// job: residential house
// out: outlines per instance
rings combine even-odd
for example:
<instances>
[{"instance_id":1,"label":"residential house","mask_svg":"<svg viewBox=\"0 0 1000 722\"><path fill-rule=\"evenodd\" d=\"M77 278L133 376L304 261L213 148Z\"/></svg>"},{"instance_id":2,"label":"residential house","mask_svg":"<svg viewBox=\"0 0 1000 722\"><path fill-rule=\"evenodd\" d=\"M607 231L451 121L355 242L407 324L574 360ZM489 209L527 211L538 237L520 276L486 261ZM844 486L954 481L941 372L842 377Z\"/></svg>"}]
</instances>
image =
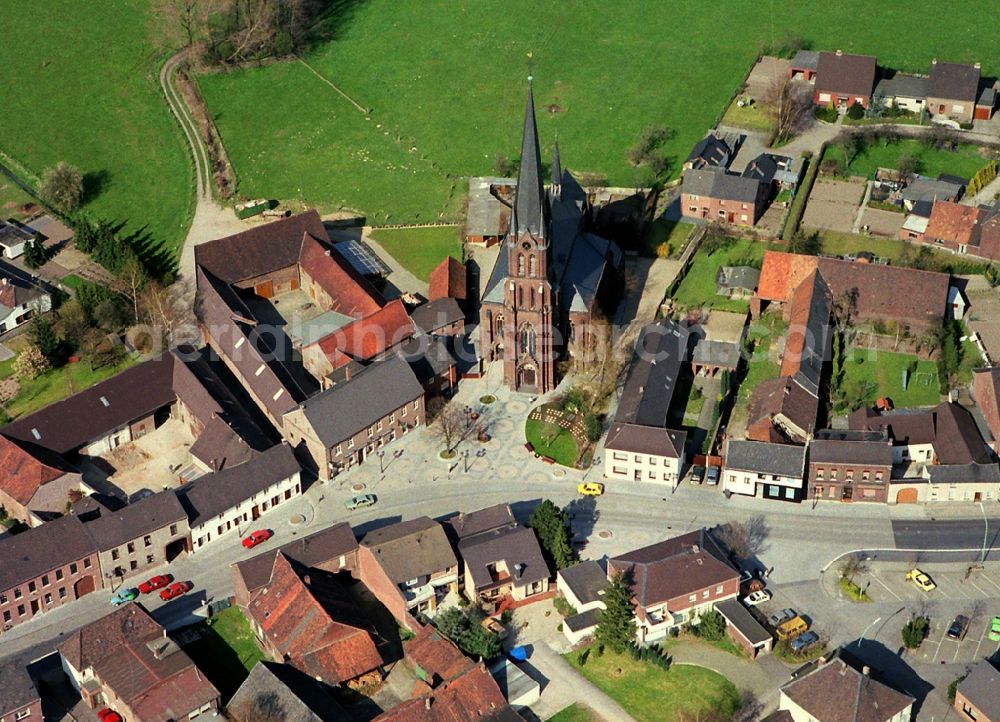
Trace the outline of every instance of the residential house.
<instances>
[{"instance_id":1,"label":"residential house","mask_svg":"<svg viewBox=\"0 0 1000 722\"><path fill-rule=\"evenodd\" d=\"M55 606L60 606L103 587L104 583L100 570L97 546L78 518L71 515L49 522L42 526L0 539L0 559L4 560L0 567L0 612L5 630Z\"/></svg>"},{"instance_id":2,"label":"residential house","mask_svg":"<svg viewBox=\"0 0 1000 722\"><path fill-rule=\"evenodd\" d=\"M825 499L845 501L866 501L883 503L887 501L893 462L893 448L885 431L818 430L809 444L807 491L813 499Z\"/></svg>"},{"instance_id":3,"label":"residential house","mask_svg":"<svg viewBox=\"0 0 1000 722\"><path fill-rule=\"evenodd\" d=\"M14 219L4 220L0 219L0 249L4 258L13 259L23 255L25 245L36 236L34 232Z\"/></svg>"},{"instance_id":4,"label":"residential house","mask_svg":"<svg viewBox=\"0 0 1000 722\"><path fill-rule=\"evenodd\" d=\"M844 719L868 722L910 722L915 699L871 677L869 668L856 669L839 655L829 660L821 658L815 668L780 687L779 709L788 713L794 722L839 722Z\"/></svg>"},{"instance_id":5,"label":"residential house","mask_svg":"<svg viewBox=\"0 0 1000 722\"><path fill-rule=\"evenodd\" d=\"M932 115L950 118L961 123L970 123L975 115L976 103L980 96L980 64L969 65L965 64L943 62L935 58L931 64L927 92L927 108Z\"/></svg>"},{"instance_id":6,"label":"residential house","mask_svg":"<svg viewBox=\"0 0 1000 722\"><path fill-rule=\"evenodd\" d=\"M993 206L981 220L981 225L979 239L979 253L982 257L994 260L1000 259L1000 202L995 202Z\"/></svg>"},{"instance_id":7,"label":"residential house","mask_svg":"<svg viewBox=\"0 0 1000 722\"><path fill-rule=\"evenodd\" d=\"M86 530L94 540L99 552L101 570L108 586L113 586L114 580L140 573L171 561L189 548L189 536L188 515L173 490L164 490L114 511L95 503L91 512L80 515Z\"/></svg>"},{"instance_id":8,"label":"residential house","mask_svg":"<svg viewBox=\"0 0 1000 722\"><path fill-rule=\"evenodd\" d=\"M944 248L954 253L980 255L979 248L980 224L985 219L986 211L978 207L941 200L934 202L926 229L921 237L916 239L926 244Z\"/></svg>"},{"instance_id":9,"label":"residential house","mask_svg":"<svg viewBox=\"0 0 1000 722\"><path fill-rule=\"evenodd\" d=\"M734 152L726 140L714 134L710 134L696 143L683 165L683 170L687 171L713 167L727 168Z\"/></svg>"},{"instance_id":10,"label":"residential house","mask_svg":"<svg viewBox=\"0 0 1000 722\"><path fill-rule=\"evenodd\" d=\"M546 563L534 531L518 524L508 504L497 505L466 514L461 514L447 522L456 541L463 568L462 589L468 600L496 606L508 595L516 603L547 593L549 586L550 571Z\"/></svg>"},{"instance_id":11,"label":"residential house","mask_svg":"<svg viewBox=\"0 0 1000 722\"><path fill-rule=\"evenodd\" d=\"M742 176L756 180L776 191L780 189L795 190L798 186L804 171L804 163L799 159L767 153L763 153L750 161L744 169Z\"/></svg>"},{"instance_id":12,"label":"residential house","mask_svg":"<svg viewBox=\"0 0 1000 722\"><path fill-rule=\"evenodd\" d=\"M959 714L959 719L977 722L1000 722L1000 671L988 660L980 660L956 686L953 707Z\"/></svg>"},{"instance_id":13,"label":"residential house","mask_svg":"<svg viewBox=\"0 0 1000 722\"><path fill-rule=\"evenodd\" d=\"M46 450L24 442L12 440L0 435L0 504L9 516L31 526L36 526L65 513L67 504L77 495L87 495L93 492L93 488L84 483L76 469L59 456Z\"/></svg>"},{"instance_id":14,"label":"residential house","mask_svg":"<svg viewBox=\"0 0 1000 722\"><path fill-rule=\"evenodd\" d=\"M819 51L798 50L796 54L791 61L788 70L788 77L794 79L799 79L810 83L814 82L819 60Z\"/></svg>"},{"instance_id":15,"label":"residential house","mask_svg":"<svg viewBox=\"0 0 1000 722\"><path fill-rule=\"evenodd\" d=\"M743 299L750 298L756 290L760 275L760 270L749 266L721 266L716 277L716 294L725 296L734 299Z\"/></svg>"},{"instance_id":16,"label":"residential house","mask_svg":"<svg viewBox=\"0 0 1000 722\"><path fill-rule=\"evenodd\" d=\"M745 437L749 441L805 444L816 423L819 407L818 397L791 378L778 376L761 382L755 386L748 406L748 419Z\"/></svg>"},{"instance_id":17,"label":"residential house","mask_svg":"<svg viewBox=\"0 0 1000 722\"><path fill-rule=\"evenodd\" d=\"M382 454L385 446L425 422L424 390L408 363L397 355L391 355L361 370L346 382L339 383L312 397L285 413L283 423L286 438L295 447L301 461L314 470L322 481L327 481L341 471L360 463L373 454Z\"/></svg>"},{"instance_id":18,"label":"residential house","mask_svg":"<svg viewBox=\"0 0 1000 722\"><path fill-rule=\"evenodd\" d=\"M458 561L442 526L427 516L378 528L366 534L361 541L359 548L360 573L366 584L397 618L405 618L405 612L433 615L439 603L451 592L458 593ZM387 598L393 600L393 604L386 603Z\"/></svg>"},{"instance_id":19,"label":"residential house","mask_svg":"<svg viewBox=\"0 0 1000 722\"><path fill-rule=\"evenodd\" d=\"M20 273L0 263L0 334L11 331L26 323L36 316L52 310L52 302L50 293L38 284L25 279Z\"/></svg>"},{"instance_id":20,"label":"residential house","mask_svg":"<svg viewBox=\"0 0 1000 722\"><path fill-rule=\"evenodd\" d=\"M43 720L41 698L37 688L26 668L26 660L22 658L9 658L0 663L0 679L3 683L0 687L0 722L10 722Z\"/></svg>"},{"instance_id":21,"label":"residential house","mask_svg":"<svg viewBox=\"0 0 1000 722\"><path fill-rule=\"evenodd\" d=\"M273 566L267 584L251 596L250 603L243 608L258 639L275 662L284 661L319 681L329 685L339 685L363 677L380 680L383 660L367 630L369 622L337 576L314 568L303 568L280 552L273 557Z\"/></svg>"},{"instance_id":22,"label":"residential house","mask_svg":"<svg viewBox=\"0 0 1000 722\"><path fill-rule=\"evenodd\" d=\"M922 208L931 208L936 201L958 201L963 195L966 183L943 177L938 179L917 175L899 193L906 211L929 218L930 213L928 209L925 215ZM927 206L917 207L922 203L926 202Z\"/></svg>"},{"instance_id":23,"label":"residential house","mask_svg":"<svg viewBox=\"0 0 1000 722\"><path fill-rule=\"evenodd\" d=\"M347 714L328 691L327 687L299 670L289 665L259 660L225 707L227 718L233 722L260 722L274 717L280 713L282 722L338 722L348 718Z\"/></svg>"},{"instance_id":24,"label":"residential house","mask_svg":"<svg viewBox=\"0 0 1000 722\"><path fill-rule=\"evenodd\" d=\"M665 318L642 328L635 344L635 354L625 382L614 420L605 443L605 476L610 479L642 481L676 487L685 463L684 450L686 435L684 431L667 429L667 414L677 381L688 360L689 336L687 328L669 319Z\"/></svg>"},{"instance_id":25,"label":"residential house","mask_svg":"<svg viewBox=\"0 0 1000 722\"><path fill-rule=\"evenodd\" d=\"M636 608L636 641L642 645L663 639L671 629L699 621L702 614L713 609L717 602L737 597L739 593L739 573L730 563L725 553L704 528L608 559L608 578L622 573L631 591Z\"/></svg>"},{"instance_id":26,"label":"residential house","mask_svg":"<svg viewBox=\"0 0 1000 722\"><path fill-rule=\"evenodd\" d=\"M92 709L111 707L125 719L141 722L184 722L219 709L220 693L180 647L168 637L164 628L139 604L128 604L68 635L58 647L63 669L72 685L80 694L85 704Z\"/></svg>"},{"instance_id":27,"label":"residential house","mask_svg":"<svg viewBox=\"0 0 1000 722\"><path fill-rule=\"evenodd\" d=\"M418 332L431 335L448 337L461 335L464 330L465 318L464 312L456 299L445 297L428 302L419 306L411 313L410 317Z\"/></svg>"},{"instance_id":28,"label":"residential house","mask_svg":"<svg viewBox=\"0 0 1000 722\"><path fill-rule=\"evenodd\" d=\"M476 720L480 722L523 722L523 718L508 704L496 682L481 662L453 679L449 680L420 696L401 702L374 718L373 722L453 722L457 720Z\"/></svg>"},{"instance_id":29,"label":"residential house","mask_svg":"<svg viewBox=\"0 0 1000 722\"><path fill-rule=\"evenodd\" d=\"M929 82L928 77L912 75L897 72L889 76L881 78L876 84L873 97L881 97L884 104L887 108L895 107L899 110L916 114L921 113L925 107Z\"/></svg>"},{"instance_id":30,"label":"residential house","mask_svg":"<svg viewBox=\"0 0 1000 722\"><path fill-rule=\"evenodd\" d=\"M814 104L826 106L830 105L841 108L848 108L857 103L867 108L874 90L877 71L877 62L874 56L847 54L839 49L835 52L820 52L818 57L813 95Z\"/></svg>"},{"instance_id":31,"label":"residential house","mask_svg":"<svg viewBox=\"0 0 1000 722\"><path fill-rule=\"evenodd\" d=\"M556 583L559 592L577 613L566 618L563 623L563 632L571 644L575 645L595 632L598 622L599 611L606 607L602 597L608 585L607 572L598 561L588 560L558 571Z\"/></svg>"},{"instance_id":32,"label":"residential house","mask_svg":"<svg viewBox=\"0 0 1000 722\"><path fill-rule=\"evenodd\" d=\"M722 479L723 490L734 493L792 502L800 502L804 496L803 481L805 473L805 447L784 444L730 439L727 443Z\"/></svg>"},{"instance_id":33,"label":"residential house","mask_svg":"<svg viewBox=\"0 0 1000 722\"><path fill-rule=\"evenodd\" d=\"M242 464L225 468L217 472L203 476L177 490L175 495L179 507L183 509L190 528L190 550L195 553L207 544L232 535L241 537L252 530L255 523L267 516L270 511L302 494L300 467L290 446L285 442L256 455Z\"/></svg>"},{"instance_id":34,"label":"residential house","mask_svg":"<svg viewBox=\"0 0 1000 722\"><path fill-rule=\"evenodd\" d=\"M1000 368L995 367L991 368L974 369L973 378L972 396L993 437L994 445L993 449L995 453L1000 453Z\"/></svg>"},{"instance_id":35,"label":"residential house","mask_svg":"<svg viewBox=\"0 0 1000 722\"><path fill-rule=\"evenodd\" d=\"M770 185L762 183L754 178L729 173L722 168L704 168L685 172L682 181L680 202L682 215L686 218L700 219L706 222L718 222L731 225L754 226L764 212L770 195Z\"/></svg>"},{"instance_id":36,"label":"residential house","mask_svg":"<svg viewBox=\"0 0 1000 722\"><path fill-rule=\"evenodd\" d=\"M498 243L508 234L514 193L518 181L514 178L474 177L469 180L468 210L466 215L465 238L469 243L480 244L488 247Z\"/></svg>"}]
</instances>

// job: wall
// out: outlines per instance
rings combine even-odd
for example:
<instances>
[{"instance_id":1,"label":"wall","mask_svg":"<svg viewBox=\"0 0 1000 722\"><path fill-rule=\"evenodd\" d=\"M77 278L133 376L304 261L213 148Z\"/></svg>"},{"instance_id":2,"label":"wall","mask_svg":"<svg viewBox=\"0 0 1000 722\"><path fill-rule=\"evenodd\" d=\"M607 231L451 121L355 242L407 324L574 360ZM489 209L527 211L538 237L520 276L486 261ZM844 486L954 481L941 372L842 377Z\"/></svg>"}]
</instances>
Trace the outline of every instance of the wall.
<instances>
[{"instance_id":1,"label":"wall","mask_svg":"<svg viewBox=\"0 0 1000 722\"><path fill-rule=\"evenodd\" d=\"M28 581L0 593L0 625L15 625L47 610L71 602L77 598L75 584L87 578L93 581L95 590L104 588L97 555L93 554L76 560L68 561L63 565L49 571L33 580L35 590L31 592ZM38 611L32 611L32 601L38 605ZM20 589L21 598L15 597L15 589ZM48 585L43 584L43 576L48 576ZM60 588L66 591L64 597L59 594ZM58 574L62 574L62 579L56 579ZM19 612L19 607L23 607L23 613ZM50 601L45 601L48 594Z\"/></svg>"},{"instance_id":2,"label":"wall","mask_svg":"<svg viewBox=\"0 0 1000 722\"><path fill-rule=\"evenodd\" d=\"M959 714L959 718L965 720L973 720L976 722L1000 722L1000 720L988 717L959 690L956 691L953 707ZM969 707L972 713L971 715L965 713L964 708Z\"/></svg>"},{"instance_id":3,"label":"wall","mask_svg":"<svg viewBox=\"0 0 1000 722\"><path fill-rule=\"evenodd\" d=\"M701 196L690 194L682 194L680 199L682 215L688 218L704 219L709 222L721 222L727 224L753 226L759 216L758 209L754 203L735 201L728 201L705 196Z\"/></svg>"},{"instance_id":4,"label":"wall","mask_svg":"<svg viewBox=\"0 0 1000 722\"><path fill-rule=\"evenodd\" d=\"M153 567L166 563L166 547L171 543L187 539L189 530L187 519L181 519L148 532L116 547L100 550L101 569L105 578L110 580L116 578L115 569L121 568L124 577L139 574ZM145 543L145 537L149 537L149 545ZM131 551L128 544L132 544Z\"/></svg>"},{"instance_id":5,"label":"wall","mask_svg":"<svg viewBox=\"0 0 1000 722\"><path fill-rule=\"evenodd\" d=\"M399 624L406 626L409 617L405 599L400 589L386 574L384 570L370 549L360 544L358 552L359 573L361 581L392 614Z\"/></svg>"},{"instance_id":6,"label":"wall","mask_svg":"<svg viewBox=\"0 0 1000 722\"><path fill-rule=\"evenodd\" d=\"M211 519L191 528L192 553L196 552L209 543L234 535L242 535L251 530L255 523L253 519L253 507L259 507L259 519L263 518L272 509L300 495L301 491L300 473L296 471L293 475L271 485L265 489L237 503L234 507Z\"/></svg>"},{"instance_id":7,"label":"wall","mask_svg":"<svg viewBox=\"0 0 1000 722\"><path fill-rule=\"evenodd\" d=\"M634 478L637 471L640 475L642 482L665 485L674 488L679 484L679 471L683 464L683 453L681 459L659 456L651 456L643 454L636 454L626 451L605 449L605 467L604 474L607 478L628 481L638 481ZM650 473L654 474L656 478L650 478Z\"/></svg>"},{"instance_id":8,"label":"wall","mask_svg":"<svg viewBox=\"0 0 1000 722\"><path fill-rule=\"evenodd\" d=\"M298 287L299 283L299 269L298 265L294 265L282 269L278 269L263 275L245 279L234 285L235 287L243 289L255 289L257 286L271 282L274 295L292 290Z\"/></svg>"},{"instance_id":9,"label":"wall","mask_svg":"<svg viewBox=\"0 0 1000 722\"><path fill-rule=\"evenodd\" d=\"M154 414L149 414L148 416L137 419L122 427L106 431L103 436L82 447L80 454L86 456L101 456L150 432L155 429Z\"/></svg>"},{"instance_id":10,"label":"wall","mask_svg":"<svg viewBox=\"0 0 1000 722\"><path fill-rule=\"evenodd\" d=\"M811 498L842 500L844 489L850 487L852 491L851 501L887 502L888 484L891 474L891 466L868 466L853 464L840 464L810 461L808 471L807 494ZM848 481L848 472L853 472L853 480ZM818 472L823 470L822 479ZM868 480L864 479L867 472Z\"/></svg>"},{"instance_id":11,"label":"wall","mask_svg":"<svg viewBox=\"0 0 1000 722\"><path fill-rule=\"evenodd\" d=\"M961 122L972 122L975 107L975 101L956 101L943 98L927 97L927 112L933 116L945 116ZM941 106L943 106L943 113Z\"/></svg>"},{"instance_id":12,"label":"wall","mask_svg":"<svg viewBox=\"0 0 1000 722\"><path fill-rule=\"evenodd\" d=\"M39 698L26 705L5 711L0 708L0 722L5 722L24 719L28 722L34 722L34 720L43 720L42 712L41 699Z\"/></svg>"}]
</instances>

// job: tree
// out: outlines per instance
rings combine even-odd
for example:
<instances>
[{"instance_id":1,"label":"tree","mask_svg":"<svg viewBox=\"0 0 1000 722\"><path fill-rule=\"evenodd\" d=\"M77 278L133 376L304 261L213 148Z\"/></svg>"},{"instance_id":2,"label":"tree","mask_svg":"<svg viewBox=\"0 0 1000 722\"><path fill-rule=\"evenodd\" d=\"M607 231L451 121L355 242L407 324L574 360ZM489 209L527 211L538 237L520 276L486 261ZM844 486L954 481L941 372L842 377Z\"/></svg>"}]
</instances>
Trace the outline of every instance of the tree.
<instances>
[{"instance_id":1,"label":"tree","mask_svg":"<svg viewBox=\"0 0 1000 722\"><path fill-rule=\"evenodd\" d=\"M174 49L179 46L189 47L202 38L207 30L207 22L215 3L210 0L156 0L151 8L151 37L159 40L167 47Z\"/></svg>"},{"instance_id":2,"label":"tree","mask_svg":"<svg viewBox=\"0 0 1000 722\"><path fill-rule=\"evenodd\" d=\"M909 152L901 154L897 161L897 170L903 175L908 176L919 172L920 168L920 161Z\"/></svg>"},{"instance_id":3,"label":"tree","mask_svg":"<svg viewBox=\"0 0 1000 722\"><path fill-rule=\"evenodd\" d=\"M841 150L844 156L845 166L849 167L858 154L864 149L864 139L860 133L843 133L835 140L836 144Z\"/></svg>"},{"instance_id":4,"label":"tree","mask_svg":"<svg viewBox=\"0 0 1000 722\"><path fill-rule=\"evenodd\" d=\"M882 90L876 90L873 94L868 107L865 112L865 116L871 118L881 118L885 112L886 108L886 96Z\"/></svg>"},{"instance_id":5,"label":"tree","mask_svg":"<svg viewBox=\"0 0 1000 722\"><path fill-rule=\"evenodd\" d=\"M498 657L501 651L501 641L498 635L486 630L481 623L485 617L479 607L472 607L462 610L453 606L438 613L434 619L434 623L439 632L450 639L466 654L488 660Z\"/></svg>"},{"instance_id":6,"label":"tree","mask_svg":"<svg viewBox=\"0 0 1000 722\"><path fill-rule=\"evenodd\" d=\"M445 403L438 413L431 427L444 442L446 452L453 452L455 446L460 439L466 424L466 418L463 412L458 407L451 403Z\"/></svg>"},{"instance_id":7,"label":"tree","mask_svg":"<svg viewBox=\"0 0 1000 722\"><path fill-rule=\"evenodd\" d=\"M41 238L37 235L25 243L24 254L24 261L26 266L30 269L37 269L44 265L48 259L48 255Z\"/></svg>"},{"instance_id":8,"label":"tree","mask_svg":"<svg viewBox=\"0 0 1000 722\"><path fill-rule=\"evenodd\" d=\"M723 639L726 633L726 622L724 617L714 609L701 614L698 625L694 627L697 636L708 641L717 641Z\"/></svg>"},{"instance_id":9,"label":"tree","mask_svg":"<svg viewBox=\"0 0 1000 722\"><path fill-rule=\"evenodd\" d=\"M963 350L960 342L961 326L956 320L950 320L942 323L938 344L939 349L938 368L939 381L943 388L950 388L960 367L963 355Z\"/></svg>"},{"instance_id":10,"label":"tree","mask_svg":"<svg viewBox=\"0 0 1000 722\"><path fill-rule=\"evenodd\" d=\"M853 585L855 576L866 571L868 567L866 559L861 553L852 553L843 558L839 566L840 575Z\"/></svg>"},{"instance_id":11,"label":"tree","mask_svg":"<svg viewBox=\"0 0 1000 722\"><path fill-rule=\"evenodd\" d=\"M90 323L79 302L75 300L70 300L62 305L59 310L59 321L65 341L74 349L79 348L90 327Z\"/></svg>"},{"instance_id":12,"label":"tree","mask_svg":"<svg viewBox=\"0 0 1000 722\"><path fill-rule=\"evenodd\" d=\"M729 553L736 559L748 559L762 554L769 548L766 543L770 530L763 515L757 514L742 522L733 520L718 527L714 533L715 538L728 549Z\"/></svg>"},{"instance_id":13,"label":"tree","mask_svg":"<svg viewBox=\"0 0 1000 722\"><path fill-rule=\"evenodd\" d=\"M63 360L63 345L60 339L56 335L51 323L43 317L36 317L31 323L28 331L33 343L38 349L53 366L60 366Z\"/></svg>"},{"instance_id":14,"label":"tree","mask_svg":"<svg viewBox=\"0 0 1000 722\"><path fill-rule=\"evenodd\" d=\"M909 649L915 649L919 647L927 635L929 627L929 622L927 618L922 616L917 616L908 621L902 629L902 639L905 646Z\"/></svg>"},{"instance_id":15,"label":"tree","mask_svg":"<svg viewBox=\"0 0 1000 722\"><path fill-rule=\"evenodd\" d=\"M144 266L136 256L130 256L124 263L118 275L125 293L132 302L134 323L138 323L140 319L140 312L139 308L140 294L148 280L148 275ZM155 316L158 304L153 304L153 308L147 309Z\"/></svg>"},{"instance_id":16,"label":"tree","mask_svg":"<svg viewBox=\"0 0 1000 722\"><path fill-rule=\"evenodd\" d=\"M806 255L819 255L822 251L822 239L818 231L806 234L803 230L799 229L794 234L792 238L789 242L788 249L791 252Z\"/></svg>"},{"instance_id":17,"label":"tree","mask_svg":"<svg viewBox=\"0 0 1000 722\"><path fill-rule=\"evenodd\" d=\"M13 364L13 370L16 377L20 380L30 380L36 378L49 370L51 366L45 356L36 345L28 345L15 360Z\"/></svg>"},{"instance_id":18,"label":"tree","mask_svg":"<svg viewBox=\"0 0 1000 722\"><path fill-rule=\"evenodd\" d=\"M595 635L597 642L618 653L623 653L631 645L635 643L636 628L635 623L635 610L632 601L632 595L623 572L616 572L604 594L605 609L598 611L598 624Z\"/></svg>"},{"instance_id":19,"label":"tree","mask_svg":"<svg viewBox=\"0 0 1000 722\"><path fill-rule=\"evenodd\" d=\"M70 165L64 161L60 161L55 167L47 170L44 175L41 192L44 199L58 210L67 213L77 208L81 201L83 194L83 178L79 169Z\"/></svg>"},{"instance_id":20,"label":"tree","mask_svg":"<svg viewBox=\"0 0 1000 722\"><path fill-rule=\"evenodd\" d=\"M576 560L576 555L571 544L571 533L568 515L550 500L546 499L541 502L533 511L527 526L534 530L548 562L554 565L556 569L563 569L573 564Z\"/></svg>"},{"instance_id":21,"label":"tree","mask_svg":"<svg viewBox=\"0 0 1000 722\"><path fill-rule=\"evenodd\" d=\"M670 164L660 151L661 147L674 136L674 131L663 126L650 126L642 130L637 141L627 152L627 158L630 164L636 167L647 165L657 177L666 173Z\"/></svg>"},{"instance_id":22,"label":"tree","mask_svg":"<svg viewBox=\"0 0 1000 722\"><path fill-rule=\"evenodd\" d=\"M865 111L864 107L860 101L857 101L848 108L847 116L853 120L859 120L865 117Z\"/></svg>"},{"instance_id":23,"label":"tree","mask_svg":"<svg viewBox=\"0 0 1000 722\"><path fill-rule=\"evenodd\" d=\"M812 95L808 86L783 75L775 78L765 91L762 98L764 108L770 119L776 139L783 140L791 137L806 129L813 119L813 110Z\"/></svg>"}]
</instances>

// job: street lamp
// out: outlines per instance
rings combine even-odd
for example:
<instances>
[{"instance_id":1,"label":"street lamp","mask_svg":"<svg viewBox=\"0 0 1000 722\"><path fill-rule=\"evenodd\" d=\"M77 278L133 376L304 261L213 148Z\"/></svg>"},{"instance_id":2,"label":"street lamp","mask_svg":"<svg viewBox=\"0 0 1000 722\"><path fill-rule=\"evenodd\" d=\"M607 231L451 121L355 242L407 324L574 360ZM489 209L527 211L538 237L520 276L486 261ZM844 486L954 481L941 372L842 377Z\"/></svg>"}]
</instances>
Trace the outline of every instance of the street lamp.
<instances>
[{"instance_id":1,"label":"street lamp","mask_svg":"<svg viewBox=\"0 0 1000 722\"><path fill-rule=\"evenodd\" d=\"M464 473L468 473L468 464L469 450L465 449L461 453L463 460Z\"/></svg>"},{"instance_id":2,"label":"street lamp","mask_svg":"<svg viewBox=\"0 0 1000 722\"><path fill-rule=\"evenodd\" d=\"M380 461L380 474L384 474L385 469L384 467L384 463L385 449L377 451L377 455Z\"/></svg>"},{"instance_id":3,"label":"street lamp","mask_svg":"<svg viewBox=\"0 0 1000 722\"><path fill-rule=\"evenodd\" d=\"M984 521L984 534L981 559L981 564L985 564L986 549L988 534L988 520L983 503L981 502L977 502L982 512Z\"/></svg>"},{"instance_id":4,"label":"street lamp","mask_svg":"<svg viewBox=\"0 0 1000 722\"><path fill-rule=\"evenodd\" d=\"M881 617L876 618L862 633L859 639L858 644L859 648L861 646L864 640L865 636L872 627L876 624L881 621Z\"/></svg>"},{"instance_id":5,"label":"street lamp","mask_svg":"<svg viewBox=\"0 0 1000 722\"><path fill-rule=\"evenodd\" d=\"M466 430L468 430L471 425L471 419L472 409L468 404L464 408L464 412L466 420Z\"/></svg>"}]
</instances>

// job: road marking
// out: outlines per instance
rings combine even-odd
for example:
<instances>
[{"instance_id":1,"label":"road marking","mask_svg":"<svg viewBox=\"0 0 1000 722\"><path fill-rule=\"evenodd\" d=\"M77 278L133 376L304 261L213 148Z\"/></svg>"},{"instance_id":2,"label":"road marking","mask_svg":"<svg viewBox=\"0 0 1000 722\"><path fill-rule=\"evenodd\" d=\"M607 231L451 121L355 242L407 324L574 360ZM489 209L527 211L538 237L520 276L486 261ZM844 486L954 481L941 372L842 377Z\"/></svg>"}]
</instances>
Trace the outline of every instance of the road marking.
<instances>
[{"instance_id":1,"label":"road marking","mask_svg":"<svg viewBox=\"0 0 1000 722\"><path fill-rule=\"evenodd\" d=\"M887 591L898 601L902 601L902 598L893 591L890 587L880 580L873 570L870 574L871 578L884 588Z\"/></svg>"},{"instance_id":2,"label":"road marking","mask_svg":"<svg viewBox=\"0 0 1000 722\"><path fill-rule=\"evenodd\" d=\"M942 631L941 636L937 643L937 648L934 655L932 659L932 663L936 662L939 654L940 654L942 645L945 640L946 628L943 628Z\"/></svg>"},{"instance_id":3,"label":"road marking","mask_svg":"<svg viewBox=\"0 0 1000 722\"><path fill-rule=\"evenodd\" d=\"M993 581L985 571L980 573L979 578L986 581L994 587L1000 590L1000 585Z\"/></svg>"},{"instance_id":4,"label":"road marking","mask_svg":"<svg viewBox=\"0 0 1000 722\"><path fill-rule=\"evenodd\" d=\"M972 598L966 594L959 584L959 583L942 574L937 577L936 581L939 587L945 587L949 588L953 585L957 591L960 598L967 599ZM947 582L947 584L943 584L943 582ZM945 596L948 596L947 592Z\"/></svg>"},{"instance_id":5,"label":"road marking","mask_svg":"<svg viewBox=\"0 0 1000 722\"><path fill-rule=\"evenodd\" d=\"M983 594L985 598L989 598L993 596L991 592L990 592L979 587L971 577L967 580L970 585L974 587Z\"/></svg>"}]
</instances>

